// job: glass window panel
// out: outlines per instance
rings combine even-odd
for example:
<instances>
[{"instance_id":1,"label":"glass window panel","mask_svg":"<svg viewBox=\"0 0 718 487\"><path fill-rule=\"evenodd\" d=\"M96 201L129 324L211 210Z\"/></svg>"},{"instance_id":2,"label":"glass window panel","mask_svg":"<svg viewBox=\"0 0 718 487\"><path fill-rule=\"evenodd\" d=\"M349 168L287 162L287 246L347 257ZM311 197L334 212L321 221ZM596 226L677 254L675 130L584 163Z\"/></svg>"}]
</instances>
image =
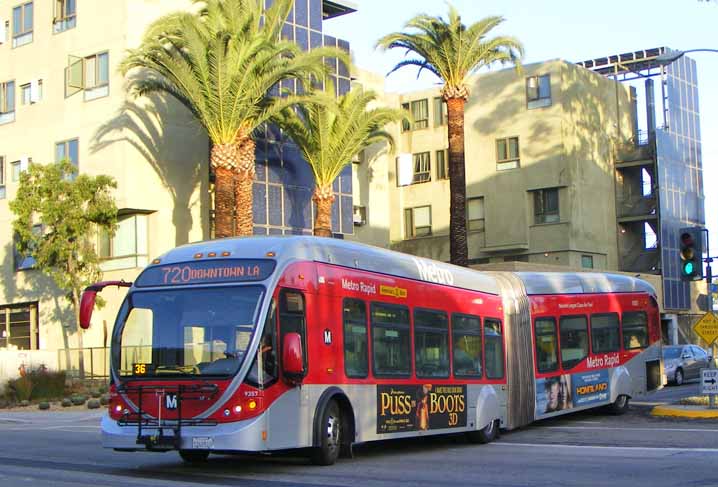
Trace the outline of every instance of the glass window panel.
<instances>
[{"instance_id":1,"label":"glass window panel","mask_svg":"<svg viewBox=\"0 0 718 487\"><path fill-rule=\"evenodd\" d=\"M480 318L475 316L453 314L452 319L453 363L455 377L465 377L480 378L482 375L482 347L481 324Z\"/></svg>"},{"instance_id":2,"label":"glass window panel","mask_svg":"<svg viewBox=\"0 0 718 487\"><path fill-rule=\"evenodd\" d=\"M423 227L431 225L431 216L430 207L426 206L424 207L414 208L414 222L417 227Z\"/></svg>"},{"instance_id":3,"label":"glass window panel","mask_svg":"<svg viewBox=\"0 0 718 487\"><path fill-rule=\"evenodd\" d=\"M29 32L33 30L33 3L31 2L24 6L24 17L23 32Z\"/></svg>"},{"instance_id":4,"label":"glass window panel","mask_svg":"<svg viewBox=\"0 0 718 487\"><path fill-rule=\"evenodd\" d=\"M353 299L345 299L343 307L344 331L344 349L345 373L349 377L365 378L368 374L368 360L366 308L364 301Z\"/></svg>"},{"instance_id":5,"label":"glass window panel","mask_svg":"<svg viewBox=\"0 0 718 487\"><path fill-rule=\"evenodd\" d=\"M56 156L55 160L56 162L60 162L64 160L67 156L66 153L66 144L63 142L56 144Z\"/></svg>"},{"instance_id":6,"label":"glass window panel","mask_svg":"<svg viewBox=\"0 0 718 487\"><path fill-rule=\"evenodd\" d=\"M136 229L137 233L136 244L136 253L142 255L148 255L148 215L136 215Z\"/></svg>"},{"instance_id":7,"label":"glass window panel","mask_svg":"<svg viewBox=\"0 0 718 487\"><path fill-rule=\"evenodd\" d=\"M583 255L582 258L582 268L592 268L594 267L593 260L593 256L587 255Z\"/></svg>"},{"instance_id":8,"label":"glass window panel","mask_svg":"<svg viewBox=\"0 0 718 487\"><path fill-rule=\"evenodd\" d=\"M398 376L409 377L411 370L410 331L409 311L407 307L376 303L372 303L371 308L372 334L373 362L373 371L376 376L396 377Z\"/></svg>"},{"instance_id":9,"label":"glass window panel","mask_svg":"<svg viewBox=\"0 0 718 487\"><path fill-rule=\"evenodd\" d=\"M428 102L427 98L422 100L411 101L411 111L414 121L414 128L419 129L428 128Z\"/></svg>"},{"instance_id":10,"label":"glass window panel","mask_svg":"<svg viewBox=\"0 0 718 487\"><path fill-rule=\"evenodd\" d=\"M625 350L644 348L648 346L648 332L647 315L643 312L627 312L622 314L623 330L623 342L624 348Z\"/></svg>"},{"instance_id":11,"label":"glass window panel","mask_svg":"<svg viewBox=\"0 0 718 487\"><path fill-rule=\"evenodd\" d=\"M585 316L574 316L572 317L562 317L560 320L560 334L561 356L562 367L567 370L572 368L579 364L584 358L588 356L588 342L587 321Z\"/></svg>"},{"instance_id":12,"label":"glass window panel","mask_svg":"<svg viewBox=\"0 0 718 487\"><path fill-rule=\"evenodd\" d=\"M487 318L485 321L484 332L486 377L489 379L501 379L504 375L504 361L503 340L501 322L497 320Z\"/></svg>"},{"instance_id":13,"label":"glass window panel","mask_svg":"<svg viewBox=\"0 0 718 487\"><path fill-rule=\"evenodd\" d=\"M70 160L74 166L78 167L79 162L78 145L78 141L76 138L75 140L71 140L67 142L68 151L68 155Z\"/></svg>"},{"instance_id":14,"label":"glass window panel","mask_svg":"<svg viewBox=\"0 0 718 487\"><path fill-rule=\"evenodd\" d=\"M538 82L537 77L533 76L526 79L527 93L527 97L529 101L536 100L538 97Z\"/></svg>"},{"instance_id":15,"label":"glass window panel","mask_svg":"<svg viewBox=\"0 0 718 487\"><path fill-rule=\"evenodd\" d=\"M98 67L97 82L98 86L105 85L109 83L109 56L107 52L102 54L98 55Z\"/></svg>"},{"instance_id":16,"label":"glass window panel","mask_svg":"<svg viewBox=\"0 0 718 487\"><path fill-rule=\"evenodd\" d=\"M22 6L17 7L13 8L13 36L16 36L23 32L22 27Z\"/></svg>"},{"instance_id":17,"label":"glass window panel","mask_svg":"<svg viewBox=\"0 0 718 487\"><path fill-rule=\"evenodd\" d=\"M417 377L449 377L448 327L448 315L442 311L424 310L414 310L415 363Z\"/></svg>"},{"instance_id":18,"label":"glass window panel","mask_svg":"<svg viewBox=\"0 0 718 487\"><path fill-rule=\"evenodd\" d=\"M558 369L558 344L555 319L551 318L539 318L535 320L535 340L537 367L538 373L544 373L554 371Z\"/></svg>"},{"instance_id":19,"label":"glass window panel","mask_svg":"<svg viewBox=\"0 0 718 487\"><path fill-rule=\"evenodd\" d=\"M447 157L447 150L440 150L436 151L437 179L449 179L448 163L446 155Z\"/></svg>"},{"instance_id":20,"label":"glass window panel","mask_svg":"<svg viewBox=\"0 0 718 487\"><path fill-rule=\"evenodd\" d=\"M550 75L544 75L539 77L538 96L540 98L550 98Z\"/></svg>"},{"instance_id":21,"label":"glass window panel","mask_svg":"<svg viewBox=\"0 0 718 487\"><path fill-rule=\"evenodd\" d=\"M514 137L509 139L509 159L518 159L519 157L519 151L518 138Z\"/></svg>"},{"instance_id":22,"label":"glass window panel","mask_svg":"<svg viewBox=\"0 0 718 487\"><path fill-rule=\"evenodd\" d=\"M619 321L618 314L613 313L607 314L599 314L591 316L591 334L592 350L593 354L611 352L616 352L620 350L619 325Z\"/></svg>"},{"instance_id":23,"label":"glass window panel","mask_svg":"<svg viewBox=\"0 0 718 487\"><path fill-rule=\"evenodd\" d=\"M25 85L21 86L21 103L24 105L29 105L31 102L31 89L30 85Z\"/></svg>"},{"instance_id":24,"label":"glass window panel","mask_svg":"<svg viewBox=\"0 0 718 487\"><path fill-rule=\"evenodd\" d=\"M136 220L134 216L133 216L119 220L115 236L113 240L113 254L117 257L132 255L136 254Z\"/></svg>"},{"instance_id":25,"label":"glass window panel","mask_svg":"<svg viewBox=\"0 0 718 487\"><path fill-rule=\"evenodd\" d=\"M498 140L497 141L497 156L499 161L502 161L507 159L507 155L506 140L504 139L500 139Z\"/></svg>"},{"instance_id":26,"label":"glass window panel","mask_svg":"<svg viewBox=\"0 0 718 487\"><path fill-rule=\"evenodd\" d=\"M96 56L92 56L85 59L85 89L93 88L97 86L96 75Z\"/></svg>"}]
</instances>

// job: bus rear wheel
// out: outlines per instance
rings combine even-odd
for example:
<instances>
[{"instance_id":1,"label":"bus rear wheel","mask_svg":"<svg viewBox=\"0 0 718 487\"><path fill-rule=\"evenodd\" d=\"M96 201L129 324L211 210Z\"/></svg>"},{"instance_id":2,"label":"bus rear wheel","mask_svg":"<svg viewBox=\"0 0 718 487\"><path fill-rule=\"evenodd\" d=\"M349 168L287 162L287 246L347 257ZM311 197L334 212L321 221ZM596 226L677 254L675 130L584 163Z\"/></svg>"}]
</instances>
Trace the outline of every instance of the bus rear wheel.
<instances>
[{"instance_id":1,"label":"bus rear wheel","mask_svg":"<svg viewBox=\"0 0 718 487\"><path fill-rule=\"evenodd\" d=\"M326 405L319 426L319 445L313 449L311 459L314 464L324 466L334 464L338 458L341 448L343 428L341 411L337 402L333 400Z\"/></svg>"},{"instance_id":2,"label":"bus rear wheel","mask_svg":"<svg viewBox=\"0 0 718 487\"><path fill-rule=\"evenodd\" d=\"M609 412L614 415L620 415L624 414L628 411L629 407L629 396L625 395L619 395L614 402L614 403L609 406Z\"/></svg>"},{"instance_id":3,"label":"bus rear wheel","mask_svg":"<svg viewBox=\"0 0 718 487\"><path fill-rule=\"evenodd\" d=\"M482 429L477 431L473 431L466 433L469 442L479 444L485 444L490 442L497 438L499 428L497 420L494 420Z\"/></svg>"},{"instance_id":4,"label":"bus rear wheel","mask_svg":"<svg viewBox=\"0 0 718 487\"><path fill-rule=\"evenodd\" d=\"M209 455L209 451L195 450L179 450L179 454L184 462L191 465L203 463L207 462Z\"/></svg>"}]
</instances>

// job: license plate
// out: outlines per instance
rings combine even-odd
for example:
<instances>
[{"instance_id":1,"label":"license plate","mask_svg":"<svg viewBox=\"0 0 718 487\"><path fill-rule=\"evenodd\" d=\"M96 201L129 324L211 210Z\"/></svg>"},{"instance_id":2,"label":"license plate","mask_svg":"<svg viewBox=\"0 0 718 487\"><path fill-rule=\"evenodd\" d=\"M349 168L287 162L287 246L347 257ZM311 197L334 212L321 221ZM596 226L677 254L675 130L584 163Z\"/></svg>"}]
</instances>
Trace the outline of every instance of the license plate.
<instances>
[{"instance_id":1,"label":"license plate","mask_svg":"<svg viewBox=\"0 0 718 487\"><path fill-rule=\"evenodd\" d=\"M213 439L210 437L192 437L192 449L211 449L213 445Z\"/></svg>"}]
</instances>

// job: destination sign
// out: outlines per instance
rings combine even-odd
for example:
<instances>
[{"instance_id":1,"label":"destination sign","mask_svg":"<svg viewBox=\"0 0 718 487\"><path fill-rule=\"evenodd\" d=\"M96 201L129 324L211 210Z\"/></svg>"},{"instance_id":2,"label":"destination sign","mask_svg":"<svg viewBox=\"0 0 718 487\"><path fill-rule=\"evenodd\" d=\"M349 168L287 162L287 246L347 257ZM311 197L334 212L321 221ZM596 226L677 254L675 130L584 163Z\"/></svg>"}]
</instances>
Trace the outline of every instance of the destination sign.
<instances>
[{"instance_id":1,"label":"destination sign","mask_svg":"<svg viewBox=\"0 0 718 487\"><path fill-rule=\"evenodd\" d=\"M207 260L165 265L159 265L148 268L135 281L136 287L168 286L194 284L261 281L268 278L274 270L276 264L274 260L260 259L222 259L220 260Z\"/></svg>"}]
</instances>

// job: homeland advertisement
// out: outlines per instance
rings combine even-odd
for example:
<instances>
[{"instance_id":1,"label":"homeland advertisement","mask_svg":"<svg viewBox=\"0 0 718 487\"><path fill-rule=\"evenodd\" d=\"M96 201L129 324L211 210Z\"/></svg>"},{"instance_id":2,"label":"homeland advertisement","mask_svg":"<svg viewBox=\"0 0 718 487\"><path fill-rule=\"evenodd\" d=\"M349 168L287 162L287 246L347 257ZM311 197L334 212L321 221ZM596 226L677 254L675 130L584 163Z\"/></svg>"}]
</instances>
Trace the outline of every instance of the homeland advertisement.
<instances>
[{"instance_id":1,"label":"homeland advertisement","mask_svg":"<svg viewBox=\"0 0 718 487\"><path fill-rule=\"evenodd\" d=\"M536 380L536 417L539 418L560 411L607 402L610 398L610 387L608 369L589 372L563 375Z\"/></svg>"},{"instance_id":2,"label":"homeland advertisement","mask_svg":"<svg viewBox=\"0 0 718 487\"><path fill-rule=\"evenodd\" d=\"M460 427L466 426L467 416L466 385L439 385L425 384L423 385L377 385L377 433L388 433Z\"/></svg>"}]
</instances>

